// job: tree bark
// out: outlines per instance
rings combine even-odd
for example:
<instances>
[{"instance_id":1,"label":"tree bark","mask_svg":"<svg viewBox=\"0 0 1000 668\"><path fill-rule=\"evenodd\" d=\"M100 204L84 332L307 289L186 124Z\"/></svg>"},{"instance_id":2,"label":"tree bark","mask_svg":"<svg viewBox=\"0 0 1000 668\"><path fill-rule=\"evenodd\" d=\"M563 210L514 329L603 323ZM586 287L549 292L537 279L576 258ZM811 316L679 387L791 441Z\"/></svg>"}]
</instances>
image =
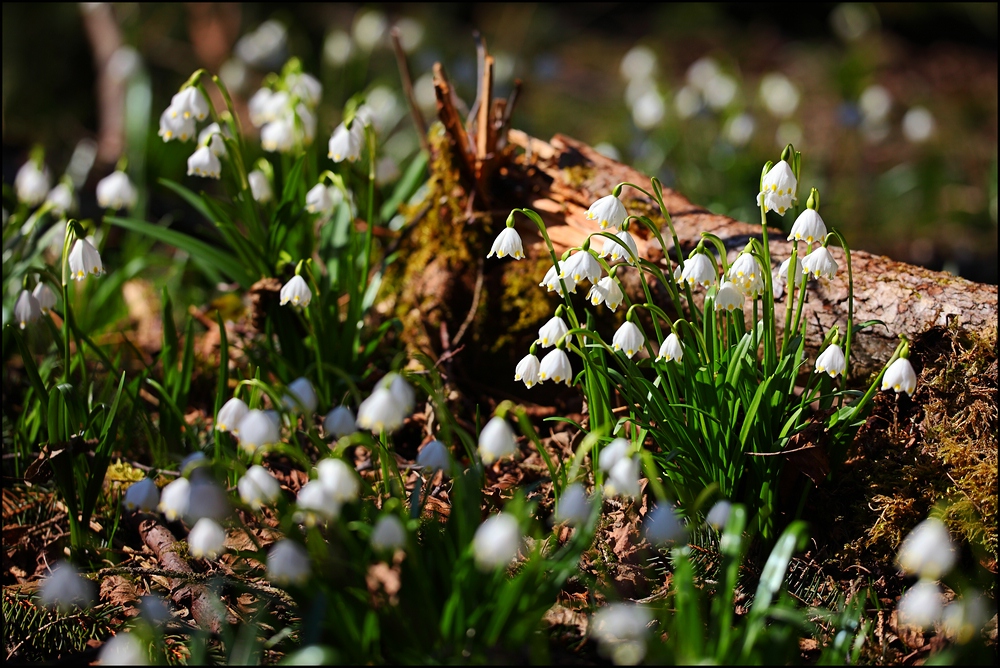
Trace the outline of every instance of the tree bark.
<instances>
[{"instance_id":1,"label":"tree bark","mask_svg":"<svg viewBox=\"0 0 1000 668\"><path fill-rule=\"evenodd\" d=\"M997 329L998 286L981 284L858 250L851 250L854 288L854 321L881 320L885 325L867 328L855 336L852 346L852 363L855 377L867 375L880 369L892 354L901 334L911 338L936 326L954 324L972 330ZM596 228L584 216L590 204L623 182L631 182L651 191L648 176L599 154L586 144L559 134L546 142L511 129L508 140L525 151L511 168L512 177L525 179L523 206L540 212L558 254L583 242ZM732 260L751 237L761 238L761 227L710 213L675 191L665 188L663 195L683 251L688 253L708 231L723 239ZM832 247L831 252L841 268L833 279L810 280L804 316L807 320L807 346L814 354L829 328L837 324L844 334L848 315L848 272L843 249ZM673 243L656 203L635 189L625 187L621 197L629 212L641 211L662 225L665 244ZM663 263L663 252L648 230L632 227L641 256ZM770 252L774 268L791 254L791 245L779 229L769 228ZM522 228L528 258L548 255L540 237ZM783 328L783 300L778 309L778 327ZM630 297L642 298L635 280ZM672 259L676 255L669 246L665 251Z\"/></svg>"}]
</instances>

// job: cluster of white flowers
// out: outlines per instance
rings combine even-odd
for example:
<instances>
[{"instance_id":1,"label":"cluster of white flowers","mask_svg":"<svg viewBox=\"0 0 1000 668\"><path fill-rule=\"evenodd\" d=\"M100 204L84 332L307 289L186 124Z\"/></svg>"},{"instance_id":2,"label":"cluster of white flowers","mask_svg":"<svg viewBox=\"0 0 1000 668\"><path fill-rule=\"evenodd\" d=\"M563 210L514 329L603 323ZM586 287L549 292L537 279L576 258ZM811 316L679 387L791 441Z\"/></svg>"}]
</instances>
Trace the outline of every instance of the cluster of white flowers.
<instances>
[{"instance_id":1,"label":"cluster of white flowers","mask_svg":"<svg viewBox=\"0 0 1000 668\"><path fill-rule=\"evenodd\" d=\"M334 130L328 144L328 157L335 162L349 161L354 162L360 158L365 142L365 129L373 125L375 115L373 110L368 106L362 103L356 110L349 126L344 122L340 123Z\"/></svg>"},{"instance_id":2,"label":"cluster of white flowers","mask_svg":"<svg viewBox=\"0 0 1000 668\"><path fill-rule=\"evenodd\" d=\"M188 160L188 175L193 175L217 179L221 177L221 163L220 158L226 155L225 141L222 136L223 129L216 122L211 123L198 132L197 122L206 120L211 111L209 102L199 87L187 81L178 93L173 96L171 102L160 116L158 135L166 142L177 140L181 142L197 139L197 148Z\"/></svg>"},{"instance_id":3,"label":"cluster of white flowers","mask_svg":"<svg viewBox=\"0 0 1000 668\"><path fill-rule=\"evenodd\" d=\"M898 551L897 562L904 574L919 576L919 582L905 592L899 601L898 609L899 619L902 624L923 629L930 628L942 620L944 613L943 593L937 581L948 573L955 564L957 555L948 530L944 523L936 518L929 518L913 529L903 541Z\"/></svg>"},{"instance_id":4,"label":"cluster of white flowers","mask_svg":"<svg viewBox=\"0 0 1000 668\"><path fill-rule=\"evenodd\" d=\"M389 373L380 381L371 395L359 405L356 423L357 427L375 432L391 432L401 427L406 417L412 413L415 403L415 394L413 389L399 373Z\"/></svg>"},{"instance_id":5,"label":"cluster of white flowers","mask_svg":"<svg viewBox=\"0 0 1000 668\"><path fill-rule=\"evenodd\" d=\"M310 74L292 71L280 78L275 76L273 86L260 88L247 102L251 123L260 129L261 146L265 151L287 153L299 147L311 144L315 137L317 123L315 111L322 94L322 84Z\"/></svg>"}]
</instances>

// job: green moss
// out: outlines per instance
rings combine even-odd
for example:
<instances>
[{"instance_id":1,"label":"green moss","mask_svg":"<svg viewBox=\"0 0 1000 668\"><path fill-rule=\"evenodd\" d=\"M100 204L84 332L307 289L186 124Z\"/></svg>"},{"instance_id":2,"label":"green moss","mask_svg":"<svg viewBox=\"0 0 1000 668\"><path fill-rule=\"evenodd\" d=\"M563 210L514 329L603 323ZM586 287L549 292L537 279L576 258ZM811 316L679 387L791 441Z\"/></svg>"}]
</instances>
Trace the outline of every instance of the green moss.
<instances>
[{"instance_id":1,"label":"green moss","mask_svg":"<svg viewBox=\"0 0 1000 668\"><path fill-rule=\"evenodd\" d=\"M518 262L508 263L503 274L503 296L501 302L504 322L513 323L491 343L491 351L496 352L510 344L523 333L538 327L549 317L556 308L538 284L551 265L551 260L547 255L534 261L528 259Z\"/></svg>"}]
</instances>

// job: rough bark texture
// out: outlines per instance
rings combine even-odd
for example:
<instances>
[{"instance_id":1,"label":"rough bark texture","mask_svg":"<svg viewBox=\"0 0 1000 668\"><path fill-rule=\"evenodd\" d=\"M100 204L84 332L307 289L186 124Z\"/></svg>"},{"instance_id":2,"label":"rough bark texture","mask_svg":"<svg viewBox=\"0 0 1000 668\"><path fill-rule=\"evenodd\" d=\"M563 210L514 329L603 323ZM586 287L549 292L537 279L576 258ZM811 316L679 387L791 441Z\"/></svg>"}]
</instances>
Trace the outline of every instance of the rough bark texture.
<instances>
[{"instance_id":1,"label":"rough bark texture","mask_svg":"<svg viewBox=\"0 0 1000 668\"><path fill-rule=\"evenodd\" d=\"M853 249L851 254L854 282L854 321L880 320L886 324L865 330L854 338L852 361L855 373L866 374L879 369L892 354L901 334L913 337L938 325L947 325L955 318L962 327L977 331L997 328L998 286L981 284ZM586 210L593 201L611 192L618 183L631 182L650 190L648 176L603 156L585 144L559 134L547 142L532 138L519 131L510 130L509 141L525 150L518 162L529 180L522 205L541 213L557 252L579 245L594 229L594 223L585 219ZM696 245L705 231L721 237L734 258L751 236L761 237L761 227L713 214L691 202L675 191L664 189L664 200L685 253ZM806 309L808 321L808 346L815 351L829 327L839 324L843 333L848 311L848 278L844 253L839 247L830 249L841 268L833 280L810 281ZM655 203L635 189L625 188L621 196L629 211L645 213L654 221L664 221ZM640 255L661 262L663 255L654 237L633 225ZM768 229L772 260L776 265L790 256L791 245L779 230ZM522 228L528 258L547 255L541 239ZM672 244L668 230L663 229L664 242ZM782 306L778 306L779 328L783 323Z\"/></svg>"}]
</instances>

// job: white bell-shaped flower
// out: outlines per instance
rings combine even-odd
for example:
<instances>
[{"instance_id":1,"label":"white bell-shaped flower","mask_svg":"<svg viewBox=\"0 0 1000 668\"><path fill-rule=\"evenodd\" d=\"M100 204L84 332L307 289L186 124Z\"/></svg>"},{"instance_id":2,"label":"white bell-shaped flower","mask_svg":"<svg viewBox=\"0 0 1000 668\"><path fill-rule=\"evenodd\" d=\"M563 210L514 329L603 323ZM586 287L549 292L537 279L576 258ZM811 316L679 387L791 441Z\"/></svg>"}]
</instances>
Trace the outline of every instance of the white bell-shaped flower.
<instances>
[{"instance_id":1,"label":"white bell-shaped flower","mask_svg":"<svg viewBox=\"0 0 1000 668\"><path fill-rule=\"evenodd\" d=\"M720 531L725 528L732 510L732 504L728 501L724 499L714 504L706 516L706 524Z\"/></svg>"},{"instance_id":2,"label":"white bell-shaped flower","mask_svg":"<svg viewBox=\"0 0 1000 668\"><path fill-rule=\"evenodd\" d=\"M291 411L305 410L306 414L311 414L315 412L317 405L317 398L315 390L309 380L303 376L290 383L288 387L288 392L283 398L283 403L286 410Z\"/></svg>"},{"instance_id":3,"label":"white bell-shaped flower","mask_svg":"<svg viewBox=\"0 0 1000 668\"><path fill-rule=\"evenodd\" d=\"M757 206L763 206L765 211L775 210L782 216L789 209L797 198L797 180L789 164L782 159L770 169L762 180L762 190L757 196Z\"/></svg>"},{"instance_id":4,"label":"white bell-shaped flower","mask_svg":"<svg viewBox=\"0 0 1000 668\"><path fill-rule=\"evenodd\" d=\"M319 214L324 217L330 216L334 212L335 203L329 188L321 182L311 188L306 195L306 210L310 213Z\"/></svg>"},{"instance_id":5,"label":"white bell-shaped flower","mask_svg":"<svg viewBox=\"0 0 1000 668\"><path fill-rule=\"evenodd\" d=\"M612 346L615 351L623 351L630 360L642 348L645 341L645 338L640 328L629 320L626 320L615 333L613 337Z\"/></svg>"},{"instance_id":6,"label":"white bell-shaped flower","mask_svg":"<svg viewBox=\"0 0 1000 668\"><path fill-rule=\"evenodd\" d=\"M286 79L290 92L311 107L315 107L318 103L322 94L322 85L315 77L307 73L291 73Z\"/></svg>"},{"instance_id":7,"label":"white bell-shaped flower","mask_svg":"<svg viewBox=\"0 0 1000 668\"><path fill-rule=\"evenodd\" d=\"M206 118L210 110L208 101L198 88L194 86L188 86L173 96L168 111L174 116L181 116L184 118L193 118L200 121Z\"/></svg>"},{"instance_id":8,"label":"white bell-shaped flower","mask_svg":"<svg viewBox=\"0 0 1000 668\"><path fill-rule=\"evenodd\" d=\"M627 210L619 199L612 194L601 198L593 203L586 213L586 218L589 220L597 221L602 230L619 227L625 220L627 216Z\"/></svg>"},{"instance_id":9,"label":"white bell-shaped flower","mask_svg":"<svg viewBox=\"0 0 1000 668\"><path fill-rule=\"evenodd\" d=\"M640 460L638 455L629 458L623 458L616 462L610 470L608 477L605 483L605 495L609 497L620 496L634 498L640 494L639 482Z\"/></svg>"},{"instance_id":10,"label":"white bell-shaped flower","mask_svg":"<svg viewBox=\"0 0 1000 668\"><path fill-rule=\"evenodd\" d=\"M881 386L881 390L893 389L897 394L904 392L912 396L916 388L917 378L914 370L908 359L904 358L899 358L891 364L884 374Z\"/></svg>"},{"instance_id":11,"label":"white bell-shaped flower","mask_svg":"<svg viewBox=\"0 0 1000 668\"><path fill-rule=\"evenodd\" d=\"M511 514L501 514L490 517L476 531L473 541L473 552L477 565L483 570L492 570L509 565L518 553L521 541L521 535L517 519Z\"/></svg>"},{"instance_id":12,"label":"white bell-shaped flower","mask_svg":"<svg viewBox=\"0 0 1000 668\"><path fill-rule=\"evenodd\" d=\"M718 277L716 270L712 262L706 254L702 253L697 253L686 260L681 275L681 281L685 281L691 286L699 285L706 288L714 284Z\"/></svg>"},{"instance_id":13,"label":"white bell-shaped flower","mask_svg":"<svg viewBox=\"0 0 1000 668\"><path fill-rule=\"evenodd\" d=\"M429 471L434 472L440 470L449 470L451 465L451 457L446 446L440 440L432 440L423 446L418 454L416 462L419 466L423 467Z\"/></svg>"},{"instance_id":14,"label":"white bell-shaped flower","mask_svg":"<svg viewBox=\"0 0 1000 668\"><path fill-rule=\"evenodd\" d=\"M98 658L100 666L143 666L150 665L150 659L146 644L134 633L123 631L105 641L98 654Z\"/></svg>"},{"instance_id":15,"label":"white bell-shaped flower","mask_svg":"<svg viewBox=\"0 0 1000 668\"><path fill-rule=\"evenodd\" d=\"M15 178L14 185L18 200L30 207L36 206L44 201L50 189L50 180L47 169L39 167L34 160L29 160L19 170Z\"/></svg>"},{"instance_id":16,"label":"white bell-shaped flower","mask_svg":"<svg viewBox=\"0 0 1000 668\"><path fill-rule=\"evenodd\" d=\"M604 303L613 313L624 299L624 295L616 280L610 276L605 276L599 280L597 284L592 285L587 297L594 306Z\"/></svg>"},{"instance_id":17,"label":"white bell-shaped flower","mask_svg":"<svg viewBox=\"0 0 1000 668\"><path fill-rule=\"evenodd\" d=\"M565 283L565 289L571 293L576 293L576 282L571 275L560 278L560 272L554 264L547 272L539 286L546 287L548 292L556 292L560 297L564 296L563 286Z\"/></svg>"},{"instance_id":18,"label":"white bell-shaped flower","mask_svg":"<svg viewBox=\"0 0 1000 668\"><path fill-rule=\"evenodd\" d=\"M929 629L941 620L944 609L942 591L937 583L929 580L922 580L902 594L897 609L900 625L915 627L919 629Z\"/></svg>"},{"instance_id":19,"label":"white bell-shaped flower","mask_svg":"<svg viewBox=\"0 0 1000 668\"><path fill-rule=\"evenodd\" d=\"M49 204L53 213L61 215L74 208L75 204L72 187L66 183L59 183L50 190L44 201Z\"/></svg>"},{"instance_id":20,"label":"white bell-shaped flower","mask_svg":"<svg viewBox=\"0 0 1000 668\"><path fill-rule=\"evenodd\" d=\"M551 380L557 383L563 382L568 386L572 384L573 373L570 361L567 354L559 348L555 348L546 355L540 362L538 376L539 382Z\"/></svg>"},{"instance_id":21,"label":"white bell-shaped flower","mask_svg":"<svg viewBox=\"0 0 1000 668\"><path fill-rule=\"evenodd\" d=\"M683 345L675 333L671 332L660 346L656 359L658 361L664 360L668 362L673 361L680 363L683 359L684 352Z\"/></svg>"},{"instance_id":22,"label":"white bell-shaped flower","mask_svg":"<svg viewBox=\"0 0 1000 668\"><path fill-rule=\"evenodd\" d=\"M494 416L481 430L478 443L478 451L483 462L488 465L501 458L515 455L517 451L514 432L506 420L498 416Z\"/></svg>"},{"instance_id":23,"label":"white bell-shaped flower","mask_svg":"<svg viewBox=\"0 0 1000 668\"><path fill-rule=\"evenodd\" d=\"M203 146L199 148L189 157L187 162L188 166L187 174L208 178L220 179L221 175L221 163L218 157L212 151L209 146Z\"/></svg>"},{"instance_id":24,"label":"white bell-shaped flower","mask_svg":"<svg viewBox=\"0 0 1000 668\"><path fill-rule=\"evenodd\" d=\"M827 373L832 378L844 373L846 366L846 360L842 349L837 345L829 345L821 355L816 359L815 369L817 373Z\"/></svg>"},{"instance_id":25,"label":"white bell-shaped flower","mask_svg":"<svg viewBox=\"0 0 1000 668\"><path fill-rule=\"evenodd\" d=\"M566 522L573 526L585 524L590 517L592 505L582 484L574 483L564 489L556 504L554 515L555 522Z\"/></svg>"},{"instance_id":26,"label":"white bell-shaped flower","mask_svg":"<svg viewBox=\"0 0 1000 668\"><path fill-rule=\"evenodd\" d=\"M260 127L287 113L289 102L288 93L272 91L268 88L261 88L252 95L248 101L248 110L251 122L256 127Z\"/></svg>"},{"instance_id":27,"label":"white bell-shaped flower","mask_svg":"<svg viewBox=\"0 0 1000 668\"><path fill-rule=\"evenodd\" d=\"M273 120L262 127L260 132L261 146L265 151L274 152L288 153L294 148L295 140L295 129L293 120L287 116Z\"/></svg>"},{"instance_id":28,"label":"white bell-shaped flower","mask_svg":"<svg viewBox=\"0 0 1000 668\"><path fill-rule=\"evenodd\" d=\"M575 283L580 283L584 280L588 280L592 285L596 284L602 276L603 270L597 259L588 251L582 250L572 255L566 262L561 263L563 276L571 276Z\"/></svg>"},{"instance_id":29,"label":"white bell-shaped flower","mask_svg":"<svg viewBox=\"0 0 1000 668\"><path fill-rule=\"evenodd\" d=\"M259 448L279 442L280 438L279 424L270 417L264 411L253 409L240 421L237 428L240 446L246 451L251 454Z\"/></svg>"},{"instance_id":30,"label":"white bell-shaped flower","mask_svg":"<svg viewBox=\"0 0 1000 668\"><path fill-rule=\"evenodd\" d=\"M789 267L792 258L790 256L781 263L778 269L778 275L786 280L789 275ZM801 274L806 273L802 267L801 258L797 257L795 266L791 273L793 277L801 276Z\"/></svg>"},{"instance_id":31,"label":"white bell-shaped flower","mask_svg":"<svg viewBox=\"0 0 1000 668\"><path fill-rule=\"evenodd\" d=\"M505 227L496 238L487 257L488 258L494 255L501 259L508 255L517 260L523 259L525 256L521 239L516 230L512 227Z\"/></svg>"},{"instance_id":32,"label":"white bell-shaped flower","mask_svg":"<svg viewBox=\"0 0 1000 668\"><path fill-rule=\"evenodd\" d=\"M267 557L267 576L270 581L279 585L296 584L301 585L307 581L311 571L309 556L305 549L296 542L287 539L276 542L269 551Z\"/></svg>"},{"instance_id":33,"label":"white bell-shaped flower","mask_svg":"<svg viewBox=\"0 0 1000 668\"><path fill-rule=\"evenodd\" d=\"M752 254L744 252L740 254L734 262L730 265L727 276L745 296L753 298L761 294L764 289L763 271L759 261Z\"/></svg>"},{"instance_id":34,"label":"white bell-shaped flower","mask_svg":"<svg viewBox=\"0 0 1000 668\"><path fill-rule=\"evenodd\" d=\"M40 311L42 315L48 315L49 311L56 305L57 301L56 295L47 284L43 282L39 282L35 287L31 294L37 299L39 305Z\"/></svg>"},{"instance_id":35,"label":"white bell-shaped flower","mask_svg":"<svg viewBox=\"0 0 1000 668\"><path fill-rule=\"evenodd\" d=\"M38 300L32 293L27 290L21 290L14 308L14 321L19 324L20 329L24 329L28 324L33 323L41 316L41 308Z\"/></svg>"},{"instance_id":36,"label":"white bell-shaped flower","mask_svg":"<svg viewBox=\"0 0 1000 668\"><path fill-rule=\"evenodd\" d=\"M645 607L628 603L614 603L598 610L593 618L590 632L598 641L601 655L609 656L616 665L636 665L642 662L647 650L646 644L649 633L648 627L653 618L651 612Z\"/></svg>"},{"instance_id":37,"label":"white bell-shaped flower","mask_svg":"<svg viewBox=\"0 0 1000 668\"><path fill-rule=\"evenodd\" d=\"M219 431L232 433L234 436L239 437L239 424L246 416L249 411L248 405L239 398L233 397L224 404L220 409L215 421L215 429Z\"/></svg>"},{"instance_id":38,"label":"white bell-shaped flower","mask_svg":"<svg viewBox=\"0 0 1000 668\"><path fill-rule=\"evenodd\" d=\"M827 229L825 224L818 211L807 208L798 216L793 225L787 238L788 241L796 240L805 242L810 244L815 242L822 243L827 234Z\"/></svg>"},{"instance_id":39,"label":"white bell-shaped flower","mask_svg":"<svg viewBox=\"0 0 1000 668\"><path fill-rule=\"evenodd\" d=\"M678 518L673 508L666 504L662 504L655 507L648 515L645 522L645 534L650 543L657 545L679 542L685 539L687 534L685 528Z\"/></svg>"},{"instance_id":40,"label":"white bell-shaped flower","mask_svg":"<svg viewBox=\"0 0 1000 668\"><path fill-rule=\"evenodd\" d=\"M237 487L241 500L253 509L257 509L264 505L274 503L280 497L281 491L280 485L271 473L259 465L252 465L238 481Z\"/></svg>"},{"instance_id":41,"label":"white bell-shaped flower","mask_svg":"<svg viewBox=\"0 0 1000 668\"><path fill-rule=\"evenodd\" d=\"M188 536L188 546L190 554L197 558L214 559L224 551L226 534L223 528L215 520L205 517L198 520L192 528Z\"/></svg>"},{"instance_id":42,"label":"white bell-shaped flower","mask_svg":"<svg viewBox=\"0 0 1000 668\"><path fill-rule=\"evenodd\" d=\"M387 387L378 387L369 397L362 402L358 409L357 426L378 433L384 431L391 432L399 428L405 420L406 414L399 401Z\"/></svg>"},{"instance_id":43,"label":"white bell-shaped flower","mask_svg":"<svg viewBox=\"0 0 1000 668\"><path fill-rule=\"evenodd\" d=\"M317 464L318 481L330 492L333 499L339 503L355 501L360 495L360 480L355 470L343 460L338 458L325 458Z\"/></svg>"},{"instance_id":44,"label":"white bell-shaped flower","mask_svg":"<svg viewBox=\"0 0 1000 668\"><path fill-rule=\"evenodd\" d=\"M185 142L195 137L196 131L196 123L193 117L185 117L181 114L174 114L172 108L168 107L161 115L159 122L159 126L158 135L166 142L177 140Z\"/></svg>"},{"instance_id":45,"label":"white bell-shaped flower","mask_svg":"<svg viewBox=\"0 0 1000 668\"><path fill-rule=\"evenodd\" d=\"M137 191L127 175L124 171L115 171L100 181L96 187L96 195L99 206L109 209L117 210L134 208L137 202Z\"/></svg>"},{"instance_id":46,"label":"white bell-shaped flower","mask_svg":"<svg viewBox=\"0 0 1000 668\"><path fill-rule=\"evenodd\" d=\"M273 193L272 188L268 179L264 172L260 170L253 170L248 175L248 179L253 199L260 203L265 203L270 201L273 197Z\"/></svg>"},{"instance_id":47,"label":"white bell-shaped flower","mask_svg":"<svg viewBox=\"0 0 1000 668\"><path fill-rule=\"evenodd\" d=\"M401 520L395 515L390 514L381 516L374 526L370 538L370 543L375 552L393 552L404 548L406 544L407 532Z\"/></svg>"},{"instance_id":48,"label":"white bell-shaped flower","mask_svg":"<svg viewBox=\"0 0 1000 668\"><path fill-rule=\"evenodd\" d=\"M336 500L330 490L320 480L314 480L303 485L298 494L296 500L297 511L293 517L294 521L303 523L309 526L328 523L338 518L343 504Z\"/></svg>"},{"instance_id":49,"label":"white bell-shaped flower","mask_svg":"<svg viewBox=\"0 0 1000 668\"><path fill-rule=\"evenodd\" d=\"M138 510L142 512L150 512L156 509L160 500L160 493L155 483L152 479L147 477L130 485L126 491L123 504L127 510L132 511Z\"/></svg>"},{"instance_id":50,"label":"white bell-shaped flower","mask_svg":"<svg viewBox=\"0 0 1000 668\"><path fill-rule=\"evenodd\" d=\"M614 262L620 259L634 265L638 260L638 253L636 243L631 234L627 230L623 230L615 236L625 245L617 243L613 243L610 252L610 261Z\"/></svg>"},{"instance_id":51,"label":"white bell-shaped flower","mask_svg":"<svg viewBox=\"0 0 1000 668\"><path fill-rule=\"evenodd\" d=\"M532 386L540 381L539 375L540 363L537 357L532 354L527 354L516 366L514 378L515 381L523 381L526 387L530 389Z\"/></svg>"},{"instance_id":52,"label":"white bell-shaped flower","mask_svg":"<svg viewBox=\"0 0 1000 668\"><path fill-rule=\"evenodd\" d=\"M404 415L409 415L413 410L415 406L416 395L412 387L401 374L393 372L386 375L380 383L388 388L397 400Z\"/></svg>"},{"instance_id":53,"label":"white bell-shaped flower","mask_svg":"<svg viewBox=\"0 0 1000 668\"><path fill-rule=\"evenodd\" d=\"M167 484L161 491L158 509L169 521L177 520L184 516L188 513L190 505L190 493L191 485L187 478L181 477Z\"/></svg>"},{"instance_id":54,"label":"white bell-shaped flower","mask_svg":"<svg viewBox=\"0 0 1000 668\"><path fill-rule=\"evenodd\" d=\"M633 449L631 443L624 438L619 437L614 439L606 446L601 449L598 461L598 465L599 469L607 473L621 460L627 457Z\"/></svg>"},{"instance_id":55,"label":"white bell-shaped flower","mask_svg":"<svg viewBox=\"0 0 1000 668\"><path fill-rule=\"evenodd\" d=\"M335 162L341 162L345 160L353 162L360 158L364 138L364 134L352 130L361 124L354 122L350 130L342 123L336 127L329 141L328 150L328 157Z\"/></svg>"},{"instance_id":56,"label":"white bell-shaped flower","mask_svg":"<svg viewBox=\"0 0 1000 668\"><path fill-rule=\"evenodd\" d=\"M802 272L808 274L812 274L813 278L818 278L822 276L832 279L838 269L838 265L830 252L826 247L821 246L816 248L802 259Z\"/></svg>"},{"instance_id":57,"label":"white bell-shaped flower","mask_svg":"<svg viewBox=\"0 0 1000 668\"><path fill-rule=\"evenodd\" d=\"M900 546L897 561L903 572L909 575L917 575L924 579L936 580L945 576L953 567L957 558L955 547L945 524L937 518L929 518L921 523L910 532Z\"/></svg>"},{"instance_id":58,"label":"white bell-shaped flower","mask_svg":"<svg viewBox=\"0 0 1000 668\"><path fill-rule=\"evenodd\" d=\"M64 613L69 611L73 606L88 607L93 602L94 588L93 584L81 576L73 565L62 560L54 566L49 574L42 581L39 588L39 600L44 607L55 608Z\"/></svg>"},{"instance_id":59,"label":"white bell-shaped flower","mask_svg":"<svg viewBox=\"0 0 1000 668\"><path fill-rule=\"evenodd\" d=\"M723 281L717 293L715 302L716 310L723 310L730 311L742 309L745 299L744 294L735 284L730 281Z\"/></svg>"},{"instance_id":60,"label":"white bell-shaped flower","mask_svg":"<svg viewBox=\"0 0 1000 668\"><path fill-rule=\"evenodd\" d=\"M280 305L290 304L295 307L306 308L310 303L312 296L311 290L304 278L300 275L294 275L282 288L280 292Z\"/></svg>"},{"instance_id":61,"label":"white bell-shaped flower","mask_svg":"<svg viewBox=\"0 0 1000 668\"><path fill-rule=\"evenodd\" d=\"M558 316L554 316L543 325L539 330L539 335L535 342L545 348L556 345L570 330L564 320Z\"/></svg>"},{"instance_id":62,"label":"white bell-shaped flower","mask_svg":"<svg viewBox=\"0 0 1000 668\"><path fill-rule=\"evenodd\" d=\"M103 264L100 255L88 239L78 239L70 253L68 263L71 277L75 280L83 280L89 274L99 276L103 271Z\"/></svg>"},{"instance_id":63,"label":"white bell-shaped flower","mask_svg":"<svg viewBox=\"0 0 1000 668\"><path fill-rule=\"evenodd\" d=\"M198 146L207 146L214 155L220 158L227 154L225 143L219 124L213 122L202 130L198 136Z\"/></svg>"},{"instance_id":64,"label":"white bell-shaped flower","mask_svg":"<svg viewBox=\"0 0 1000 668\"><path fill-rule=\"evenodd\" d=\"M337 439L353 434L357 431L357 426L354 414L348 407L342 405L334 408L325 416L323 424L325 436Z\"/></svg>"}]
</instances>

